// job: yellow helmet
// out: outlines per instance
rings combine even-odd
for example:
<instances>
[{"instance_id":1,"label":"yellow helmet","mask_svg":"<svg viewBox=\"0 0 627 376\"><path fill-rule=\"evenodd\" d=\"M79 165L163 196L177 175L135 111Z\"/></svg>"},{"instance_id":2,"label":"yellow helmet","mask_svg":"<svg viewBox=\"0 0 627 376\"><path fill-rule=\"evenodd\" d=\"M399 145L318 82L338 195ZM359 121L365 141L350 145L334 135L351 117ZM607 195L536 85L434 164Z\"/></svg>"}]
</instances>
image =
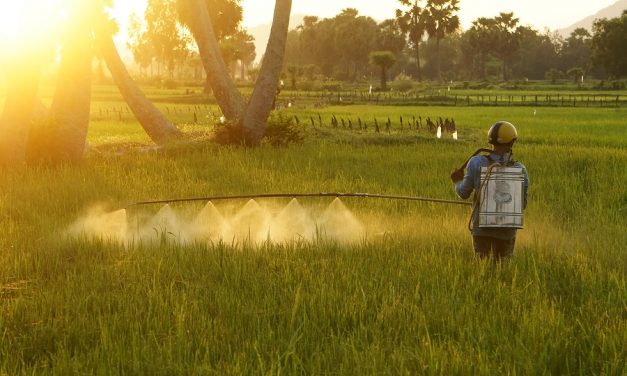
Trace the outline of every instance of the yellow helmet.
<instances>
[{"instance_id":1,"label":"yellow helmet","mask_svg":"<svg viewBox=\"0 0 627 376\"><path fill-rule=\"evenodd\" d=\"M488 134L488 142L493 145L502 144L509 144L513 142L518 139L518 134L516 129L514 125L508 122L501 121L496 123L489 129Z\"/></svg>"}]
</instances>

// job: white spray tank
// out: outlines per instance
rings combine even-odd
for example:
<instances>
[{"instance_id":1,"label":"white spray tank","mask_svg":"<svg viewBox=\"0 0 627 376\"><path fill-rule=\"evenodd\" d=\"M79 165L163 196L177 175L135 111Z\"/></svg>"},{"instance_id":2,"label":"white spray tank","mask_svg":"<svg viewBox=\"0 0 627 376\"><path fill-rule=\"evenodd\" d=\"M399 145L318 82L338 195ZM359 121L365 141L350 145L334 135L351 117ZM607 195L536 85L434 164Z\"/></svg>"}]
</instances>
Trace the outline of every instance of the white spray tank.
<instances>
[{"instance_id":1,"label":"white spray tank","mask_svg":"<svg viewBox=\"0 0 627 376\"><path fill-rule=\"evenodd\" d=\"M481 168L481 189L479 195L479 228L508 228L523 229L524 189L524 173L523 168L519 167L506 166L496 163L488 167Z\"/></svg>"}]
</instances>

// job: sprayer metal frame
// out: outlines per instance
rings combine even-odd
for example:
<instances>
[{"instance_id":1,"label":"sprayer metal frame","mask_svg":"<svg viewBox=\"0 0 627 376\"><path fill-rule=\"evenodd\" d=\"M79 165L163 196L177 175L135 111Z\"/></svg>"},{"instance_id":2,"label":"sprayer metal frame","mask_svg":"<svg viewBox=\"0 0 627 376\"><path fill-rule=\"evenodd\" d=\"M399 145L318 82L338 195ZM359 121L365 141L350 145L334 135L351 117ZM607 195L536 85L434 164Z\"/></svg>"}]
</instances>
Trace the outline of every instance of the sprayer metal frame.
<instances>
[{"instance_id":1,"label":"sprayer metal frame","mask_svg":"<svg viewBox=\"0 0 627 376\"><path fill-rule=\"evenodd\" d=\"M334 192L330 193L325 192L321 193L281 193L259 194L224 196L219 196L192 198L172 199L149 201L140 201L126 206L125 210L132 207L161 204L168 204L190 202L200 202L233 200L246 199L275 198L292 198L315 197L325 197L346 198L350 197L361 198L368 198L392 200L416 201L471 206L473 203L456 200L449 200L409 196L402 196L362 193L340 193Z\"/></svg>"}]
</instances>

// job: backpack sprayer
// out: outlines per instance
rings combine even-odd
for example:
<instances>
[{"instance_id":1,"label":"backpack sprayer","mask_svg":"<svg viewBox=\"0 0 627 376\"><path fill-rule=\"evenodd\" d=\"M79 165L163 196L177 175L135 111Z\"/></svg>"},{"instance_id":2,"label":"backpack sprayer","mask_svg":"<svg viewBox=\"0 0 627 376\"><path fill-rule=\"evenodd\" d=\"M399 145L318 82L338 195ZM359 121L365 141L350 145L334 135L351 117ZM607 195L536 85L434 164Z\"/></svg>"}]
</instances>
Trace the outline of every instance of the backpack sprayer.
<instances>
[{"instance_id":1,"label":"backpack sprayer","mask_svg":"<svg viewBox=\"0 0 627 376\"><path fill-rule=\"evenodd\" d=\"M478 211L478 227L483 229L492 228L505 228L522 229L524 204L523 198L524 186L524 172L522 167L515 166L515 160L504 164L492 161L487 155L489 162L488 167L481 167L481 183L479 189L475 191L475 198L472 203L473 208L468 227L472 231L473 221ZM483 152L493 153L488 149L479 149L465 162L461 169L465 169L472 158Z\"/></svg>"}]
</instances>

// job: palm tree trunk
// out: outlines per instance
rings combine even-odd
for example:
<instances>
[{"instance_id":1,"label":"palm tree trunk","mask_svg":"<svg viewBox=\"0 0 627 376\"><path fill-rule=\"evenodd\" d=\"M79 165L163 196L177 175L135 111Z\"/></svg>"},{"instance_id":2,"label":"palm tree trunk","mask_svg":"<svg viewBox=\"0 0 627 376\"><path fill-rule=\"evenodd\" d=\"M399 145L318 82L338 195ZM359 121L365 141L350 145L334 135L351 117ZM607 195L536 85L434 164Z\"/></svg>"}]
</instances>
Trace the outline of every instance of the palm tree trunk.
<instances>
[{"instance_id":1,"label":"palm tree trunk","mask_svg":"<svg viewBox=\"0 0 627 376\"><path fill-rule=\"evenodd\" d=\"M420 58L420 42L418 39L417 43L415 43L416 48L416 52L417 72L417 77L419 82L422 82L422 74Z\"/></svg>"},{"instance_id":2,"label":"palm tree trunk","mask_svg":"<svg viewBox=\"0 0 627 376\"><path fill-rule=\"evenodd\" d=\"M242 124L246 135L246 142L250 144L255 145L259 143L265 132L265 126L268 118L272 110L273 100L279 84L280 77L283 67L292 3L292 0L276 0L275 6L273 23L270 38L265 53L259 78L256 84Z\"/></svg>"},{"instance_id":3,"label":"palm tree trunk","mask_svg":"<svg viewBox=\"0 0 627 376\"><path fill-rule=\"evenodd\" d=\"M18 71L9 71L8 94L5 101L4 111L0 119L0 166L19 166L25 164L26 160L28 140L33 110L37 102L37 94L40 78L40 66L35 63L29 63L27 58L20 66Z\"/></svg>"},{"instance_id":4,"label":"palm tree trunk","mask_svg":"<svg viewBox=\"0 0 627 376\"><path fill-rule=\"evenodd\" d=\"M181 136L181 132L149 101L139 87L137 86L128 72L122 60L110 35L99 34L98 37L98 44L104 58L114 81L131 110L145 131L154 142L161 145L173 140Z\"/></svg>"},{"instance_id":5,"label":"palm tree trunk","mask_svg":"<svg viewBox=\"0 0 627 376\"><path fill-rule=\"evenodd\" d=\"M245 107L245 101L241 94L230 77L229 71L222 56L204 0L190 0L191 9L190 13L192 17L190 29L197 43L202 61L207 74L207 81L212 88L217 101L225 117L232 122L238 122L244 117Z\"/></svg>"},{"instance_id":6,"label":"palm tree trunk","mask_svg":"<svg viewBox=\"0 0 627 376\"><path fill-rule=\"evenodd\" d=\"M387 91L387 74L385 66L381 66L381 78L380 76L381 83L381 87L382 91Z\"/></svg>"},{"instance_id":7,"label":"palm tree trunk","mask_svg":"<svg viewBox=\"0 0 627 376\"><path fill-rule=\"evenodd\" d=\"M51 121L48 140L49 144L48 159L58 162L76 162L82 160L85 150L90 114L93 52L91 34L89 28L77 28L75 33L72 33L72 42L66 42L63 48L61 64L57 81L56 88L51 108Z\"/></svg>"},{"instance_id":8,"label":"palm tree trunk","mask_svg":"<svg viewBox=\"0 0 627 376\"><path fill-rule=\"evenodd\" d=\"M506 83L508 81L508 77L507 70L508 69L507 60L505 59L503 59L503 63L502 67L503 71L503 79Z\"/></svg>"},{"instance_id":9,"label":"palm tree trunk","mask_svg":"<svg viewBox=\"0 0 627 376\"><path fill-rule=\"evenodd\" d=\"M441 67L440 48L440 38L436 36L436 49L437 69L437 76L439 81L442 82Z\"/></svg>"}]
</instances>

